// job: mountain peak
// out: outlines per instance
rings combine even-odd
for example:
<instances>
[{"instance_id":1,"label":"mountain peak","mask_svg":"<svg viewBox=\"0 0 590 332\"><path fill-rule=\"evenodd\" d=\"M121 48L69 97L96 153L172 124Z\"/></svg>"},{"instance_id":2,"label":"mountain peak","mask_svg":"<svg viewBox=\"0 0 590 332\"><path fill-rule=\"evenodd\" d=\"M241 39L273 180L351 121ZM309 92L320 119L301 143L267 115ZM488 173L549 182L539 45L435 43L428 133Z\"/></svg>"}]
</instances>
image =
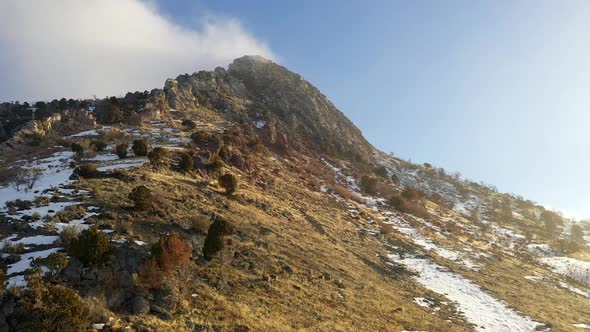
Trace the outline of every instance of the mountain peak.
<instances>
[{"instance_id":1,"label":"mountain peak","mask_svg":"<svg viewBox=\"0 0 590 332\"><path fill-rule=\"evenodd\" d=\"M235 59L226 70L219 68L212 72L203 71L190 75L182 75L173 80L167 81L164 90L171 108L188 110L205 108L222 114L230 120L251 121L261 120L274 125L273 130L290 137L292 142L299 142L299 146L312 147L321 152L337 155L347 159L370 160L372 155L372 147L366 140L359 129L326 98L317 88L297 74L278 64L258 55L249 55Z\"/></svg>"}]
</instances>

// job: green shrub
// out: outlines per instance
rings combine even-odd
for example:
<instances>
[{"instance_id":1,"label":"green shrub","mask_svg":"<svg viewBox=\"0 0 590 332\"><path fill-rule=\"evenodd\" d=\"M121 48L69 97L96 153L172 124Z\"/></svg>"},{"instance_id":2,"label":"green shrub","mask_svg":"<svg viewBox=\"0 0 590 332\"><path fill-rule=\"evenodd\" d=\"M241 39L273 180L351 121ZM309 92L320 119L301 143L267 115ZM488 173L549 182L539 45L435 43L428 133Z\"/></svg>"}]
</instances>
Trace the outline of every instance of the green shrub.
<instances>
[{"instance_id":1,"label":"green shrub","mask_svg":"<svg viewBox=\"0 0 590 332\"><path fill-rule=\"evenodd\" d=\"M103 151L107 148L108 144L104 141L100 140L96 140L91 143L94 148L95 151Z\"/></svg>"},{"instance_id":2,"label":"green shrub","mask_svg":"<svg viewBox=\"0 0 590 332\"><path fill-rule=\"evenodd\" d=\"M126 158L128 151L128 144L126 143L121 143L115 146L115 152L119 158L123 159Z\"/></svg>"},{"instance_id":3,"label":"green shrub","mask_svg":"<svg viewBox=\"0 0 590 332\"><path fill-rule=\"evenodd\" d=\"M221 175L218 180L219 184L225 189L226 193L226 194L230 195L234 193L237 190L238 180L236 176L230 173L226 173L226 174Z\"/></svg>"},{"instance_id":4,"label":"green shrub","mask_svg":"<svg viewBox=\"0 0 590 332\"><path fill-rule=\"evenodd\" d=\"M86 178L88 179L92 178L96 178L100 176L101 172L97 170L97 165L93 164L82 164L74 169L73 174L78 176L82 178Z\"/></svg>"},{"instance_id":5,"label":"green shrub","mask_svg":"<svg viewBox=\"0 0 590 332\"><path fill-rule=\"evenodd\" d=\"M147 140L143 139L138 139L133 141L132 149L135 155L138 156L146 156L148 152L148 144Z\"/></svg>"},{"instance_id":6,"label":"green shrub","mask_svg":"<svg viewBox=\"0 0 590 332\"><path fill-rule=\"evenodd\" d=\"M204 244L203 249L203 255L205 260L210 261L223 249L224 245L223 237L227 235L233 234L233 226L228 222L218 217L214 221L209 228Z\"/></svg>"},{"instance_id":7,"label":"green shrub","mask_svg":"<svg viewBox=\"0 0 590 332\"><path fill-rule=\"evenodd\" d=\"M180 169L186 172L191 172L194 168L194 162L193 158L190 154L185 152L181 154L181 158L179 164Z\"/></svg>"},{"instance_id":8,"label":"green shrub","mask_svg":"<svg viewBox=\"0 0 590 332\"><path fill-rule=\"evenodd\" d=\"M211 137L211 135L204 131L200 130L191 134L191 140L192 140L194 144L199 145L203 144L207 142L208 142Z\"/></svg>"},{"instance_id":9,"label":"green shrub","mask_svg":"<svg viewBox=\"0 0 590 332\"><path fill-rule=\"evenodd\" d=\"M154 198L150 190L145 186L141 185L136 187L132 190L128 196L134 203L134 209L137 211L146 211L152 208L154 200Z\"/></svg>"},{"instance_id":10,"label":"green shrub","mask_svg":"<svg viewBox=\"0 0 590 332\"><path fill-rule=\"evenodd\" d=\"M165 165L168 153L166 148L160 147L156 147L147 154L148 158L151 164L156 167L160 167Z\"/></svg>"},{"instance_id":11,"label":"green shrub","mask_svg":"<svg viewBox=\"0 0 590 332\"><path fill-rule=\"evenodd\" d=\"M76 155L80 157L83 156L84 152L84 147L80 144L75 142L71 144L71 149Z\"/></svg>"},{"instance_id":12,"label":"green shrub","mask_svg":"<svg viewBox=\"0 0 590 332\"><path fill-rule=\"evenodd\" d=\"M92 228L82 231L77 238L72 239L67 252L72 256L77 258L84 264L88 266L102 265L108 261L113 249L108 238L103 232L99 231L96 227L92 227Z\"/></svg>"},{"instance_id":13,"label":"green shrub","mask_svg":"<svg viewBox=\"0 0 590 332\"><path fill-rule=\"evenodd\" d=\"M391 179L394 184L398 185L400 184L400 180L398 176L394 174L392 174Z\"/></svg>"}]
</instances>

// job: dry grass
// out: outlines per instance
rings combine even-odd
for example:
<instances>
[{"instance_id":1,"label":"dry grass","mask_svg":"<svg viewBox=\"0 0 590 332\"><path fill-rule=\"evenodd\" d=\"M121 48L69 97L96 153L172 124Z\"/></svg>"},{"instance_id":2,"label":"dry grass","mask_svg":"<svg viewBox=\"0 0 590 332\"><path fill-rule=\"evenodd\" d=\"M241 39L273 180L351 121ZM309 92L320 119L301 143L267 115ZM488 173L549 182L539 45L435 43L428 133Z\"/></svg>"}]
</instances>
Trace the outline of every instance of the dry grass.
<instances>
[{"instance_id":1,"label":"dry grass","mask_svg":"<svg viewBox=\"0 0 590 332\"><path fill-rule=\"evenodd\" d=\"M382 244L371 238L359 239L355 224L339 201L330 196L320 196L306 188L306 180L296 176L289 176L288 168L281 168L282 177L276 179L271 188L263 191L243 173L239 200L230 200L201 178L165 171L147 173L132 184L156 188L165 193L167 206L148 215L135 215L133 231L149 242L155 242L158 233L174 231L194 237L198 234L194 230L172 225L169 220L193 220L197 211L216 213L230 221L237 228L237 235L231 237L233 244L225 249L221 259L201 268L191 264L177 273L167 282L184 295L188 302L176 321L192 320L201 324L217 325L232 329L239 325L244 325L255 331L282 331L297 330L320 331L330 330L339 331L362 330L384 331L415 330L444 331L468 331L467 325L463 321L446 322L447 315L433 314L412 302L414 294L433 295L408 279L397 277L375 256L383 252ZM125 199L131 184L111 179L92 179L84 184L94 189L91 204L105 206L114 211L128 211L130 203ZM134 317L154 329L171 329L186 330L186 326L157 320ZM198 294L195 299L189 294Z\"/></svg>"}]
</instances>

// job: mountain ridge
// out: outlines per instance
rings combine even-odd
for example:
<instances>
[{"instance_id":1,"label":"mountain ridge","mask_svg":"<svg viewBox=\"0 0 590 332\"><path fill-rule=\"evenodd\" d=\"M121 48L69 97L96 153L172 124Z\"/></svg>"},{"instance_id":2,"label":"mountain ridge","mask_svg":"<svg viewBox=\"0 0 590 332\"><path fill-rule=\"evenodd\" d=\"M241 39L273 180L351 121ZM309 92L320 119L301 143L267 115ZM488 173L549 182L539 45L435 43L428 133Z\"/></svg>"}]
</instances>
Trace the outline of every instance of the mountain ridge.
<instances>
[{"instance_id":1,"label":"mountain ridge","mask_svg":"<svg viewBox=\"0 0 590 332\"><path fill-rule=\"evenodd\" d=\"M590 252L587 241L590 225L576 224L524 198L500 193L493 187L468 181L428 164L414 164L376 150L361 133L321 92L296 74L266 59L249 56L236 59L227 69L217 68L167 80L163 88L97 100L59 100L31 105L10 105L29 118L28 110L47 117L30 122L0 148L0 284L9 288L0 287L0 331L100 329L111 331L130 330L224 331L351 330L400 331L576 331L590 315ZM89 256L85 245L97 241ZM61 325L47 325L57 315ZM85 310L59 311L71 307Z\"/></svg>"}]
</instances>

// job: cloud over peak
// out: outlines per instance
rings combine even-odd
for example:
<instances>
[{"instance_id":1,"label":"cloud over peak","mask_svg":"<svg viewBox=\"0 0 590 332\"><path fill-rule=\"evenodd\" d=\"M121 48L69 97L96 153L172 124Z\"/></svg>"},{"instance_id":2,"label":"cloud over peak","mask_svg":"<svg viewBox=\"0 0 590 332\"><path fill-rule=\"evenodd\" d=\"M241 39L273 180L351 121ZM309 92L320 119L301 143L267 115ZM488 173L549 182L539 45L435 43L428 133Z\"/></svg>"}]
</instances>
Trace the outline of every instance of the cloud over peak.
<instances>
[{"instance_id":1,"label":"cloud over peak","mask_svg":"<svg viewBox=\"0 0 590 332\"><path fill-rule=\"evenodd\" d=\"M165 79L183 73L225 65L243 54L259 54L272 59L273 55L268 47L246 31L236 19L220 19L205 21L198 30L189 29L178 25L159 14L153 5L139 0L40 0L0 1L0 71L3 77L0 81L0 101L15 100L29 101L58 98L77 98L123 94L128 91L144 90L162 86Z\"/></svg>"}]
</instances>

